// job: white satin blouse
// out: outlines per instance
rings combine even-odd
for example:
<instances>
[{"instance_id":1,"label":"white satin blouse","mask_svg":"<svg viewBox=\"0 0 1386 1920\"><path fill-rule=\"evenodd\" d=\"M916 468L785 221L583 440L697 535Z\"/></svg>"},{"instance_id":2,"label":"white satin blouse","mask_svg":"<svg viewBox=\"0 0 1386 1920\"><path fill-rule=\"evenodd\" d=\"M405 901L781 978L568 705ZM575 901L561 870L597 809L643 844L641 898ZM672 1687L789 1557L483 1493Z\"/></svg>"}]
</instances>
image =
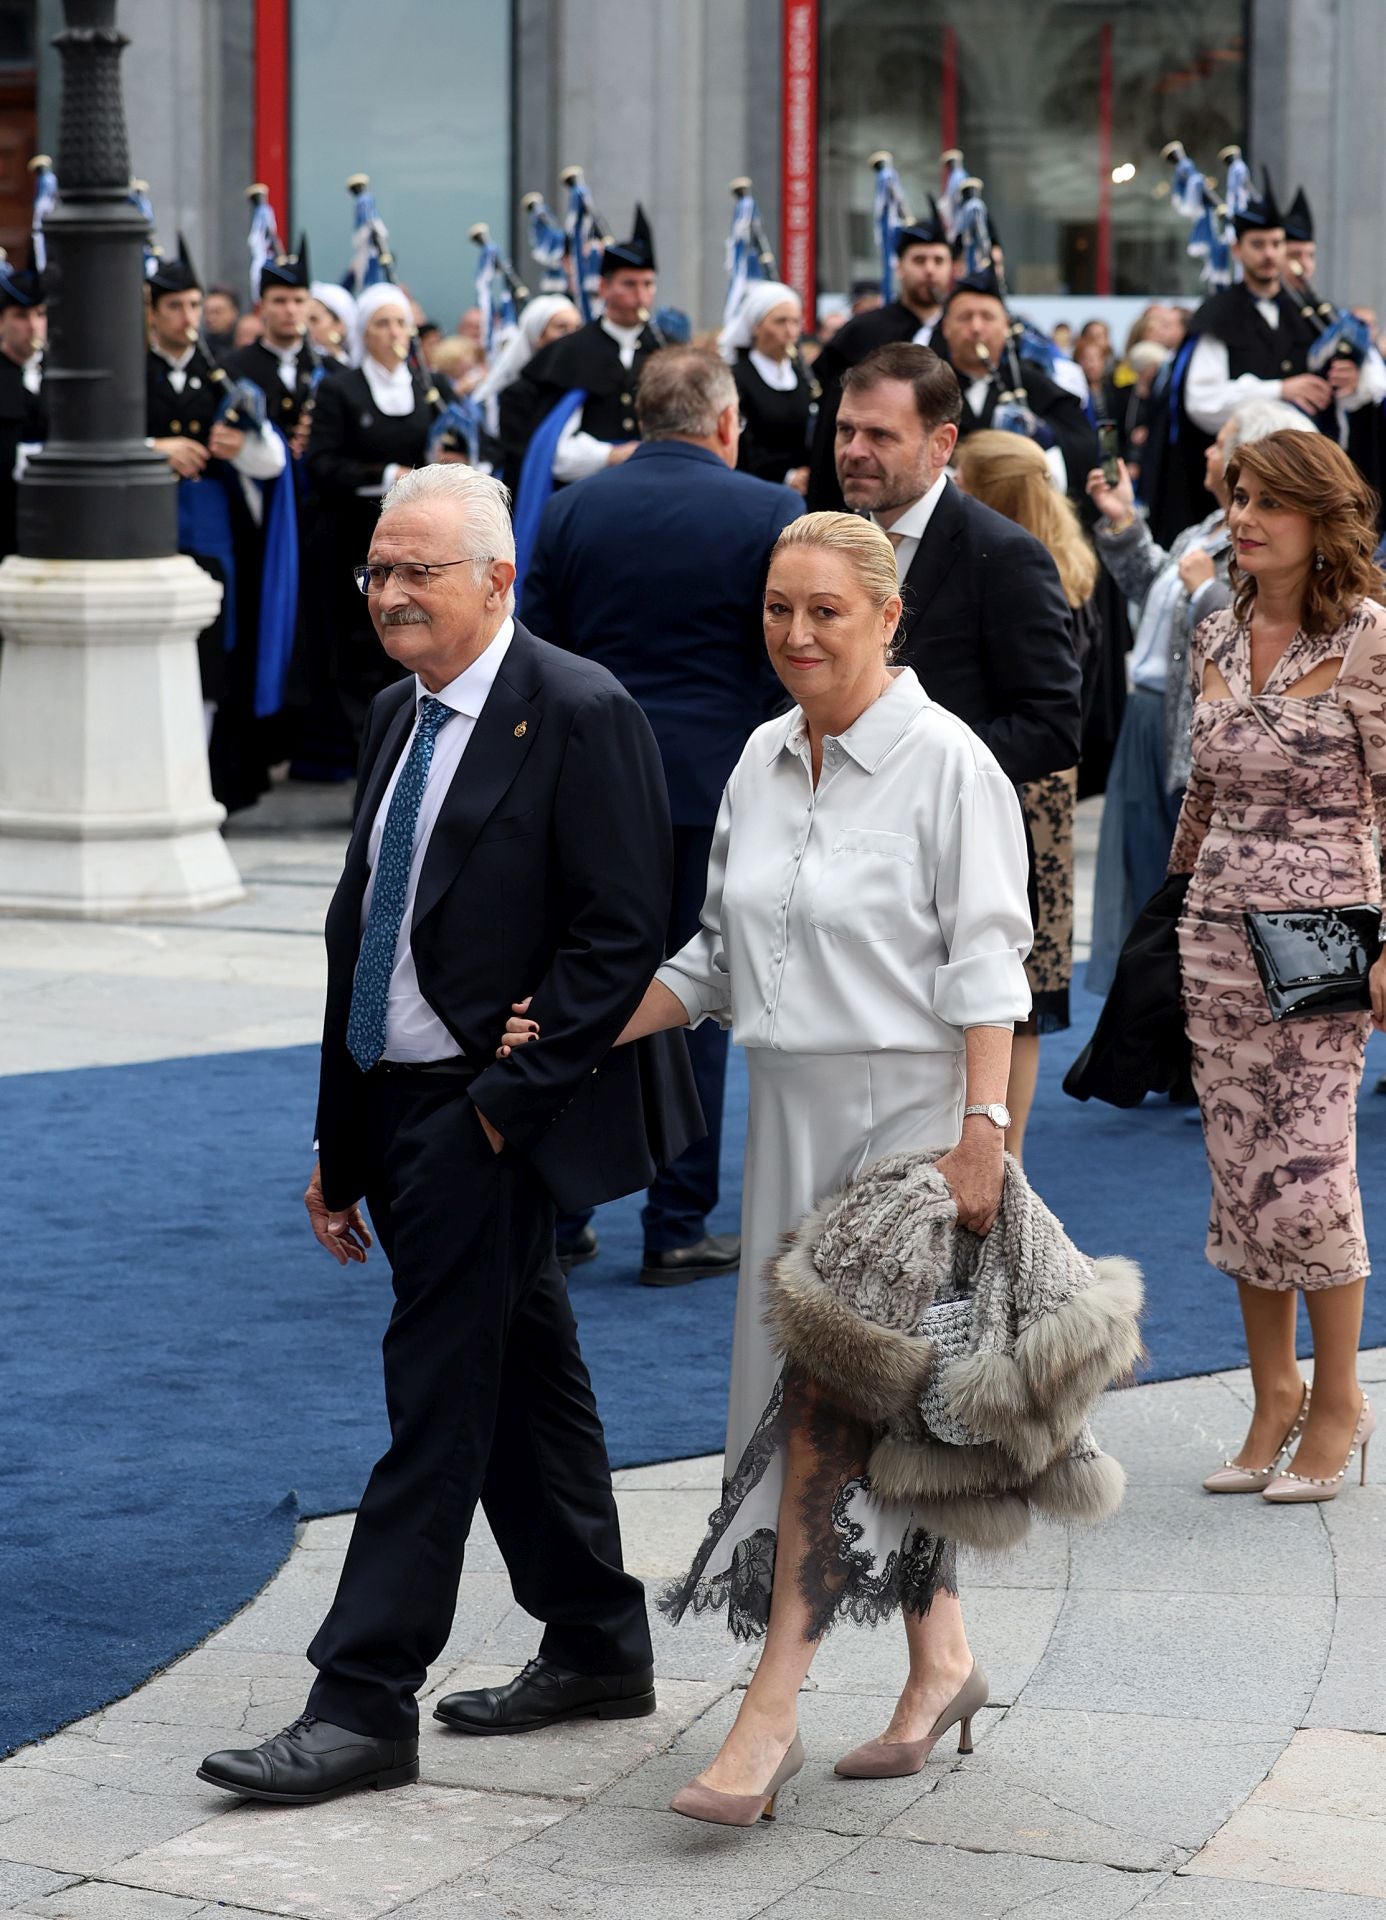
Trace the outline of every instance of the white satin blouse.
<instances>
[{"instance_id":1,"label":"white satin blouse","mask_svg":"<svg viewBox=\"0 0 1386 1920\"><path fill-rule=\"evenodd\" d=\"M805 720L799 709L764 724L752 735L725 788L715 833L700 930L657 976L683 1002L693 1026L714 1017L744 1046L820 1054L884 1050L959 1052L970 1025L1012 1026L1032 1005L1023 962L1032 942L1026 844L1017 792L977 735L929 699L912 669L897 670L890 687L842 736L826 738L819 784L814 789Z\"/></svg>"}]
</instances>

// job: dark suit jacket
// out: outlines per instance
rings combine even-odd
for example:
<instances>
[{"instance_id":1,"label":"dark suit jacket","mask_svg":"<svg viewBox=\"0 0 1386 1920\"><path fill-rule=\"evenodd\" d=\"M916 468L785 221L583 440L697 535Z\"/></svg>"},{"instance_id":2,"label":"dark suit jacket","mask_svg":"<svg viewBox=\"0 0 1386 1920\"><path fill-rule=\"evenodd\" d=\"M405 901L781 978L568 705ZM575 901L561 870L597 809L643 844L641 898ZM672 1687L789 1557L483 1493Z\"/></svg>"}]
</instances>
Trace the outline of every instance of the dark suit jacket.
<instances>
[{"instance_id":1,"label":"dark suit jacket","mask_svg":"<svg viewBox=\"0 0 1386 1920\"><path fill-rule=\"evenodd\" d=\"M902 660L914 668L930 697L969 725L985 742L1009 777L1019 783L1072 767L1079 759L1082 687L1070 613L1053 559L1033 535L950 484L943 489L903 584Z\"/></svg>"},{"instance_id":2,"label":"dark suit jacket","mask_svg":"<svg viewBox=\"0 0 1386 1920\"><path fill-rule=\"evenodd\" d=\"M790 489L731 470L716 454L684 441L644 442L628 460L561 491L548 502L524 587L521 611L527 626L555 644L603 664L639 702L652 726L663 759L673 822L681 827L713 824L723 788L749 734L783 702L783 691L765 656L761 604L769 555L782 528L802 512L802 499Z\"/></svg>"},{"instance_id":3,"label":"dark suit jacket","mask_svg":"<svg viewBox=\"0 0 1386 1920\"><path fill-rule=\"evenodd\" d=\"M547 647L519 625L441 808L425 856L412 919L412 944L421 992L478 1072L467 1093L513 1148L529 1156L562 1205L590 1204L647 1185L657 1160L699 1136L701 1123L681 1033L607 1054L662 958L671 883L671 838L657 749L640 710L605 670ZM359 1200L367 1183L365 1080L346 1051L346 1031L359 938L371 824L414 721L413 676L381 692L372 705L363 746L354 831L326 923L328 978L318 1124L324 1193L331 1208ZM511 1003L531 994L542 1038L500 1062L493 1058ZM652 1133L648 1115L664 1101Z\"/></svg>"}]
</instances>

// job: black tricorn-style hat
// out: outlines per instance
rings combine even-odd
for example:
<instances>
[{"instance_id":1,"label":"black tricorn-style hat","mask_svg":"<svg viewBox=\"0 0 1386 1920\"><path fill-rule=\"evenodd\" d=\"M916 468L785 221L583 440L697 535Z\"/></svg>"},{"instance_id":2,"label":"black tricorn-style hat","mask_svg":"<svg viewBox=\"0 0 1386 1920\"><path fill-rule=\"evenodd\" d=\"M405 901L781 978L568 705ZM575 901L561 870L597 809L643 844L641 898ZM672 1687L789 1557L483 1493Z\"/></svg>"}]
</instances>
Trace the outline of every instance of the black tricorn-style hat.
<instances>
[{"instance_id":1,"label":"black tricorn-style hat","mask_svg":"<svg viewBox=\"0 0 1386 1920\"><path fill-rule=\"evenodd\" d=\"M260 283L261 294L271 287L308 290L311 284L307 234L301 232L296 253L273 255L265 262L261 270Z\"/></svg>"},{"instance_id":2,"label":"black tricorn-style hat","mask_svg":"<svg viewBox=\"0 0 1386 1920\"><path fill-rule=\"evenodd\" d=\"M1005 297L994 266L989 264L967 275L963 276L956 281L949 295L950 300L962 293L973 293L992 297L1005 304Z\"/></svg>"},{"instance_id":3,"label":"black tricorn-style hat","mask_svg":"<svg viewBox=\"0 0 1386 1920\"><path fill-rule=\"evenodd\" d=\"M23 266L11 260L4 249L0 247L0 311L15 307L29 309L41 304L44 298L42 279L32 264L32 246L29 265Z\"/></svg>"},{"instance_id":4,"label":"black tricorn-style hat","mask_svg":"<svg viewBox=\"0 0 1386 1920\"><path fill-rule=\"evenodd\" d=\"M1232 216L1237 237L1249 232L1284 228L1284 218L1276 202L1268 169L1262 168L1262 191L1260 195L1250 195L1246 209Z\"/></svg>"},{"instance_id":5,"label":"black tricorn-style hat","mask_svg":"<svg viewBox=\"0 0 1386 1920\"><path fill-rule=\"evenodd\" d=\"M201 289L201 283L189 254L185 238L180 230L178 237L178 254L173 258L160 258L153 274L149 276L147 283L151 298L156 300L163 295L182 293Z\"/></svg>"},{"instance_id":6,"label":"black tricorn-style hat","mask_svg":"<svg viewBox=\"0 0 1386 1920\"><path fill-rule=\"evenodd\" d=\"M653 233L642 206L637 202L634 215L632 235L628 240L607 242L602 255L600 271L603 276L625 270L656 271Z\"/></svg>"},{"instance_id":7,"label":"black tricorn-style hat","mask_svg":"<svg viewBox=\"0 0 1386 1920\"><path fill-rule=\"evenodd\" d=\"M1301 185L1283 218L1283 224L1287 239L1311 244L1316 238L1312 212L1304 190Z\"/></svg>"},{"instance_id":8,"label":"black tricorn-style hat","mask_svg":"<svg viewBox=\"0 0 1386 1920\"><path fill-rule=\"evenodd\" d=\"M950 246L950 241L946 225L935 200L930 195L928 215L901 227L897 230L894 243L896 256L902 255L911 245L933 245Z\"/></svg>"}]
</instances>

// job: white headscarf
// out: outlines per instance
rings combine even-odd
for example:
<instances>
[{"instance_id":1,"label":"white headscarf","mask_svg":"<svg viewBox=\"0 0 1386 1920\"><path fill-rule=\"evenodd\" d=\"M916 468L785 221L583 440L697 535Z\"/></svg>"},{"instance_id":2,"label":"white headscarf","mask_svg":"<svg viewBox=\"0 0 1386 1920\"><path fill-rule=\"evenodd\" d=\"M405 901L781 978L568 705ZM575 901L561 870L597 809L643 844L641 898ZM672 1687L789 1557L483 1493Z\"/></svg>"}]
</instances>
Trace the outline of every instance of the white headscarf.
<instances>
[{"instance_id":1,"label":"white headscarf","mask_svg":"<svg viewBox=\"0 0 1386 1920\"><path fill-rule=\"evenodd\" d=\"M520 314L517 326L473 392L473 398L485 409L488 431L497 432L496 407L500 394L517 379L537 351L539 340L555 315L565 309L577 312L573 302L564 295L540 295L530 300Z\"/></svg>"},{"instance_id":2,"label":"white headscarf","mask_svg":"<svg viewBox=\"0 0 1386 1920\"><path fill-rule=\"evenodd\" d=\"M718 348L724 360L733 365L739 351L752 347L756 330L770 312L780 305L791 304L802 314L802 303L794 289L783 283L761 280L749 281L735 316L721 331L718 337Z\"/></svg>"},{"instance_id":3,"label":"white headscarf","mask_svg":"<svg viewBox=\"0 0 1386 1920\"><path fill-rule=\"evenodd\" d=\"M356 317L356 300L350 292L338 284L318 281L311 283L310 290L311 297L327 308L339 322L343 335L341 352L350 361Z\"/></svg>"},{"instance_id":4,"label":"white headscarf","mask_svg":"<svg viewBox=\"0 0 1386 1920\"><path fill-rule=\"evenodd\" d=\"M413 319L407 296L398 286L388 282L379 282L365 290L357 300L352 352L353 362L365 375L375 403L381 413L391 417L400 417L413 411L416 401L412 377L407 360L398 361L393 368L386 368L366 351L365 338L368 323L382 308L397 306L412 327Z\"/></svg>"}]
</instances>

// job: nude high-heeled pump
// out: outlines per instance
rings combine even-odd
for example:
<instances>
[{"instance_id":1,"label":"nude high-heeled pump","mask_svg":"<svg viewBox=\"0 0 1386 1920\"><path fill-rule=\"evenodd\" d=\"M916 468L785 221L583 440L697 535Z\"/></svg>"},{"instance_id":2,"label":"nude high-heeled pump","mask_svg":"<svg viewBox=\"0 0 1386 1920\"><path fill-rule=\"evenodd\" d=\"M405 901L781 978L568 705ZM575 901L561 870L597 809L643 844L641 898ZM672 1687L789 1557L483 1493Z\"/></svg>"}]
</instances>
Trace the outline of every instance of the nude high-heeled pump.
<instances>
[{"instance_id":1,"label":"nude high-heeled pump","mask_svg":"<svg viewBox=\"0 0 1386 1920\"><path fill-rule=\"evenodd\" d=\"M1365 1485L1369 1443L1378 1425L1376 1416L1364 1392L1361 1411L1348 1456L1342 1469L1334 1476L1323 1478L1301 1476L1287 1470L1272 1480L1262 1493L1263 1500L1271 1504L1293 1504L1325 1502L1335 1499L1344 1484L1354 1456L1361 1449L1360 1485Z\"/></svg>"},{"instance_id":2,"label":"nude high-heeled pump","mask_svg":"<svg viewBox=\"0 0 1386 1920\"><path fill-rule=\"evenodd\" d=\"M1299 1411L1269 1465L1264 1468L1249 1468L1227 1461L1203 1481L1204 1490L1216 1494L1263 1492L1273 1481L1281 1461L1297 1442L1303 1430L1310 1408L1311 1388L1306 1382Z\"/></svg>"},{"instance_id":3,"label":"nude high-heeled pump","mask_svg":"<svg viewBox=\"0 0 1386 1920\"><path fill-rule=\"evenodd\" d=\"M805 1754L800 1737L797 1733L771 1780L761 1793L733 1794L710 1788L695 1780L678 1791L670 1802L671 1810L686 1817L714 1824L749 1827L761 1820L774 1821L778 1792L801 1771L805 1763Z\"/></svg>"},{"instance_id":4,"label":"nude high-heeled pump","mask_svg":"<svg viewBox=\"0 0 1386 1920\"><path fill-rule=\"evenodd\" d=\"M931 1751L945 1733L954 1725L960 1725L959 1753L965 1755L973 1751L972 1720L989 1700L989 1686L985 1674L975 1662L968 1680L939 1715L928 1735L917 1741L888 1743L880 1739L870 1741L843 1756L836 1764L835 1772L844 1778L875 1779L902 1777L918 1773L924 1766Z\"/></svg>"}]
</instances>

